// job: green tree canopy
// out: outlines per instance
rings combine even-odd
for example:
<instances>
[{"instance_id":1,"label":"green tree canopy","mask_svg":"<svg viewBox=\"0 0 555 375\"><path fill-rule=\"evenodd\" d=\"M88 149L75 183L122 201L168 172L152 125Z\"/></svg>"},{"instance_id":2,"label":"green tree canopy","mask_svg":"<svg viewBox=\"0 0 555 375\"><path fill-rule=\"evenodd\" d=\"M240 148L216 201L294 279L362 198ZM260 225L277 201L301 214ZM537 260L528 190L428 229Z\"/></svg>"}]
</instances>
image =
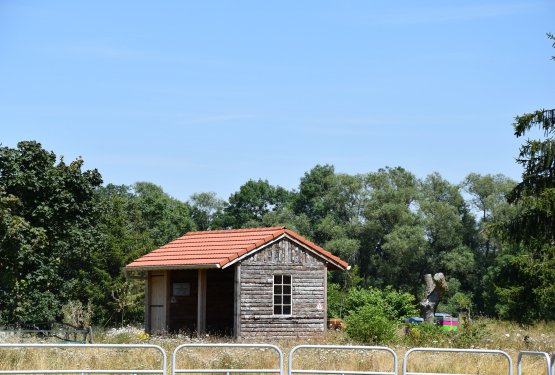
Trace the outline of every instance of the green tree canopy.
<instances>
[{"instance_id":1,"label":"green tree canopy","mask_svg":"<svg viewBox=\"0 0 555 375\"><path fill-rule=\"evenodd\" d=\"M0 148L0 208L1 212L0 229L0 262L2 270L0 288L0 320L10 323L17 323L50 321L59 315L59 306L67 300L83 298L89 286L95 282L92 270L94 253L99 251L99 233L96 227L100 219L95 192L103 180L97 170L82 170L83 162L80 158L66 165L62 157L58 162L56 155L43 149L38 142L20 142L15 149L4 147Z\"/></svg>"}]
</instances>

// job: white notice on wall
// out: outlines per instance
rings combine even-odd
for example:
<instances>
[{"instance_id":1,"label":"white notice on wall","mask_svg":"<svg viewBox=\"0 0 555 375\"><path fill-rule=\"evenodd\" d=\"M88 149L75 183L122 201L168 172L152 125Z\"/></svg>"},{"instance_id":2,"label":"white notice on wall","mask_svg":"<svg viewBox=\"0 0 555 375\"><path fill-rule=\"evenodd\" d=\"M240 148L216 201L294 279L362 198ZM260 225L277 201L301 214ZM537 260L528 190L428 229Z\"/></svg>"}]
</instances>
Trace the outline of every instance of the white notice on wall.
<instances>
[{"instance_id":1,"label":"white notice on wall","mask_svg":"<svg viewBox=\"0 0 555 375\"><path fill-rule=\"evenodd\" d=\"M316 307L318 311L319 310L323 310L323 304L320 302L319 302Z\"/></svg>"}]
</instances>

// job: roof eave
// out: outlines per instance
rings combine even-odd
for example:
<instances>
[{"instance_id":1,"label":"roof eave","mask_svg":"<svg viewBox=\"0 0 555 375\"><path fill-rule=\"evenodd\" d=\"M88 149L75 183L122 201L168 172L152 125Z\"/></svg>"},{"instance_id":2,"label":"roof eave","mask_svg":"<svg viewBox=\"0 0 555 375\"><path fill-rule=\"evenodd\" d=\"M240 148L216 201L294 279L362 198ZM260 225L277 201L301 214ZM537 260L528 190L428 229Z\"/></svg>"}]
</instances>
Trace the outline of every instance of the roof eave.
<instances>
[{"instance_id":1,"label":"roof eave","mask_svg":"<svg viewBox=\"0 0 555 375\"><path fill-rule=\"evenodd\" d=\"M161 265L155 266L128 266L124 267L124 270L129 271L144 271L167 270L175 270L198 269L217 269L221 268L220 264L199 264L195 265L169 265L165 266Z\"/></svg>"}]
</instances>

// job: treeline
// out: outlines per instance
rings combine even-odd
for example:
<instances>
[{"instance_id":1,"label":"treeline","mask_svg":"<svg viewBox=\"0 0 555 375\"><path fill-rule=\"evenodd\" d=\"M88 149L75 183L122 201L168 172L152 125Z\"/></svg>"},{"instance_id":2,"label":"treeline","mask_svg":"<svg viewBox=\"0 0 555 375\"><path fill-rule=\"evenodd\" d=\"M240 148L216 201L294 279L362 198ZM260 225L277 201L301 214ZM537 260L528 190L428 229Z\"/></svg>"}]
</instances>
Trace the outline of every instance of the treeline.
<instances>
[{"instance_id":1,"label":"treeline","mask_svg":"<svg viewBox=\"0 0 555 375\"><path fill-rule=\"evenodd\" d=\"M506 194L514 194L516 182L502 175L469 174L460 184L453 184L434 172L422 180L400 166L357 175L337 173L332 165L317 165L302 176L297 189L288 190L263 180L249 180L225 201L210 192L194 194L186 203L171 197L158 186L147 182L138 182L131 186L104 184L98 170L83 170L83 159L67 163L34 141L19 142L16 148L0 147L0 324L19 324L56 321L61 318L62 307L79 301L91 307L95 324L113 325L143 320L142 283L125 279L122 269L130 261L192 230L200 230L285 225L348 261L354 267L349 273L330 275L330 287L335 298L357 287L393 288L417 296L421 293L422 274L442 272L448 277L449 291L443 309L450 312L464 311L526 322L538 319L553 319L554 285L548 277L554 274L552 261L541 274L532 275L535 255L531 244L498 228L519 218L519 202L507 203ZM552 257L553 244L543 244L546 254Z\"/></svg>"}]
</instances>

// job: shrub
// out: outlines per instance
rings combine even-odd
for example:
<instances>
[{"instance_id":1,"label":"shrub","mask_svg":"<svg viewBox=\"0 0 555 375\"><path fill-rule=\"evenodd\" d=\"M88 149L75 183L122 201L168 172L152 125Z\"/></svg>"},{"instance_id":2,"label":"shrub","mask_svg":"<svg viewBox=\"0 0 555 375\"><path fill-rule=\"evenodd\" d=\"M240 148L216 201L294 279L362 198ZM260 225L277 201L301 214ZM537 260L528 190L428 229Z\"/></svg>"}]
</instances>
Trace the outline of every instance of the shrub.
<instances>
[{"instance_id":1,"label":"shrub","mask_svg":"<svg viewBox=\"0 0 555 375\"><path fill-rule=\"evenodd\" d=\"M349 315L345 320L347 325L346 330L349 336L355 340L367 343L382 344L390 341L394 339L396 330L396 323L389 318L383 309L375 305L364 305Z\"/></svg>"},{"instance_id":2,"label":"shrub","mask_svg":"<svg viewBox=\"0 0 555 375\"><path fill-rule=\"evenodd\" d=\"M345 299L345 310L353 312L364 306L371 305L379 308L382 314L393 320L401 320L406 317L418 315L414 298L411 294L394 290L391 286L384 289L372 288L356 288L352 288L347 291L347 295Z\"/></svg>"},{"instance_id":3,"label":"shrub","mask_svg":"<svg viewBox=\"0 0 555 375\"><path fill-rule=\"evenodd\" d=\"M333 283L328 283L327 298L327 310L328 318L342 318L344 313L343 300L342 292L339 284Z\"/></svg>"},{"instance_id":4,"label":"shrub","mask_svg":"<svg viewBox=\"0 0 555 375\"><path fill-rule=\"evenodd\" d=\"M436 347L444 346L449 339L449 336L443 328L435 324L425 322L420 324L410 324L408 332L404 337L404 342L409 346L417 347L421 346Z\"/></svg>"}]
</instances>

